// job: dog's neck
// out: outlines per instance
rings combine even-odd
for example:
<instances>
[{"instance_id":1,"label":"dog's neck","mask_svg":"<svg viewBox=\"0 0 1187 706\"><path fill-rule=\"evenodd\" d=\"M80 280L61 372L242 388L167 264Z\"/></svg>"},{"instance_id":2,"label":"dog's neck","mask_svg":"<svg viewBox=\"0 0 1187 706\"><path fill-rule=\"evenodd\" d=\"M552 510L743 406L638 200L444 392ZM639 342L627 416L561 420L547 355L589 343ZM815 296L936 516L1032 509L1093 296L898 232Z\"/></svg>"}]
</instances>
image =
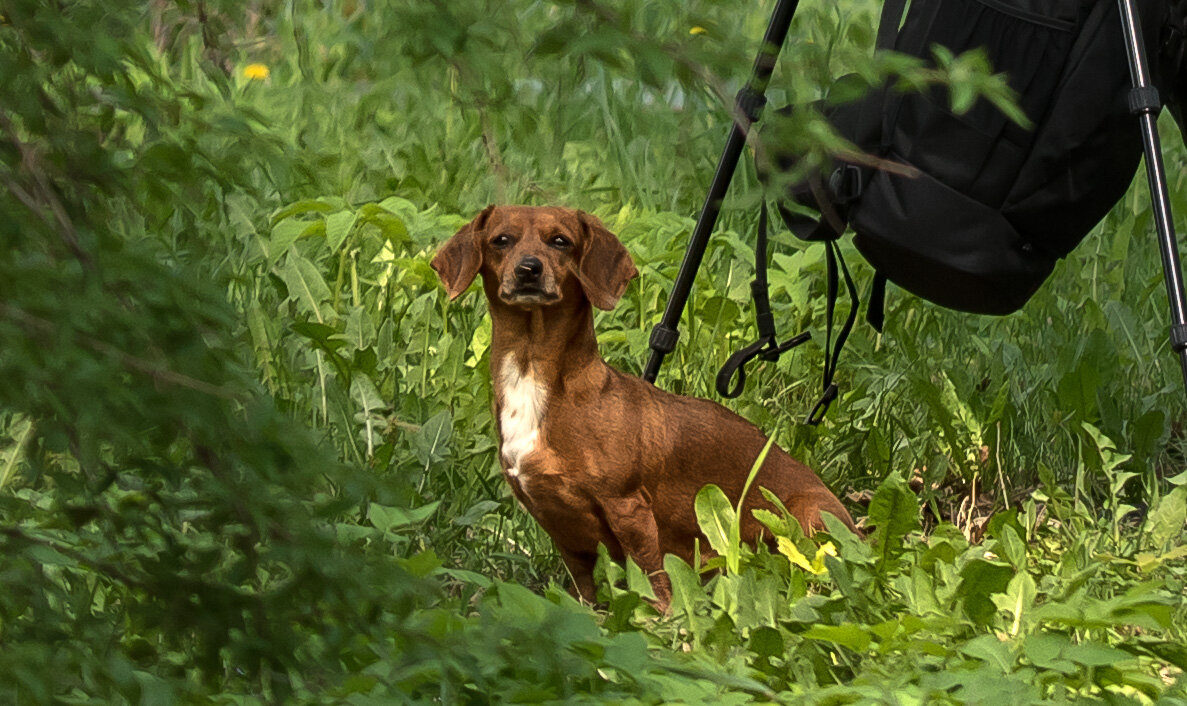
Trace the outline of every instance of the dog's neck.
<instances>
[{"instance_id":1,"label":"dog's neck","mask_svg":"<svg viewBox=\"0 0 1187 706\"><path fill-rule=\"evenodd\" d=\"M583 379L604 366L598 347L594 330L592 308L585 302L568 306L562 304L526 309L508 305L500 301L490 303L492 322L491 364L493 376L497 383L503 373L503 365L514 364L518 374L529 374L539 383L551 390L556 390Z\"/></svg>"}]
</instances>

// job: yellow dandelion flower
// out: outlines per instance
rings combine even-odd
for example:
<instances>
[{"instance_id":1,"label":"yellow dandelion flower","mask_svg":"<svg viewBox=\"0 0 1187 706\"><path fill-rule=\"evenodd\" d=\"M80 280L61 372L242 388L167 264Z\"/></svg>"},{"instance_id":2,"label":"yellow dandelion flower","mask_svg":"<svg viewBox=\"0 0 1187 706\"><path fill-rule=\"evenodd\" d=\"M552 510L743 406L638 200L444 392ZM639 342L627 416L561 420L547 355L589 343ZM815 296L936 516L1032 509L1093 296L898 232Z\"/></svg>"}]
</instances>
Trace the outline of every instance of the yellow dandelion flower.
<instances>
[{"instance_id":1,"label":"yellow dandelion flower","mask_svg":"<svg viewBox=\"0 0 1187 706\"><path fill-rule=\"evenodd\" d=\"M258 63L252 63L243 68L243 74L245 78L253 80L263 80L269 78L270 72L268 66Z\"/></svg>"},{"instance_id":2,"label":"yellow dandelion flower","mask_svg":"<svg viewBox=\"0 0 1187 706\"><path fill-rule=\"evenodd\" d=\"M708 30L700 25L694 26L689 30L689 34L694 35L702 35L707 34Z\"/></svg>"}]
</instances>

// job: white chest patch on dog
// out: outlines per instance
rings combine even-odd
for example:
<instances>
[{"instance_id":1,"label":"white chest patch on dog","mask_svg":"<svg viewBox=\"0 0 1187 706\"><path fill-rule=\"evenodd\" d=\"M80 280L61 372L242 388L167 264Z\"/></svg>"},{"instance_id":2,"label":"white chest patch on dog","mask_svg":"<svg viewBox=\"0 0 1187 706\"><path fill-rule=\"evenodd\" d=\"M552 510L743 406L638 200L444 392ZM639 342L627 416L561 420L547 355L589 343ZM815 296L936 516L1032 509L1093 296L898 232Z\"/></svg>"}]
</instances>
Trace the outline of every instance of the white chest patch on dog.
<instances>
[{"instance_id":1,"label":"white chest patch on dog","mask_svg":"<svg viewBox=\"0 0 1187 706\"><path fill-rule=\"evenodd\" d=\"M501 440L500 451L507 474L523 486L522 481L518 478L522 461L529 454L536 449L547 396L545 387L536 382L530 367L525 371L521 370L513 355L507 355L502 364L497 379L502 400L499 416Z\"/></svg>"}]
</instances>

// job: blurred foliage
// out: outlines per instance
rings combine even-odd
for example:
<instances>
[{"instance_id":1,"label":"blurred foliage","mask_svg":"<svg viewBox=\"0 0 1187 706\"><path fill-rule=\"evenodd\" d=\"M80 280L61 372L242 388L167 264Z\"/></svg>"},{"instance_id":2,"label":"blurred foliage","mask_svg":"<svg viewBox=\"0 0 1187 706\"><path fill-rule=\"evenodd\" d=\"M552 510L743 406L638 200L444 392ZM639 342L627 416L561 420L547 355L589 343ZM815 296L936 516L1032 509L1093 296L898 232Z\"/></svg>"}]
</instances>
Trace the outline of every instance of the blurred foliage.
<instances>
[{"instance_id":1,"label":"blurred foliage","mask_svg":"<svg viewBox=\"0 0 1187 706\"><path fill-rule=\"evenodd\" d=\"M616 311L599 315L598 336L611 363L637 373L730 119L728 105L746 75L770 5L682 2L336 0L132 2L5 0L0 9L0 327L0 701L20 703L521 702L710 703L816 698L852 701L904 698L967 700L998 686L1028 698L1152 699L1181 679L1183 404L1177 369L1165 343L1165 303L1144 188L1134 189L1023 312L1000 320L953 314L892 291L885 337L859 328L842 361L843 397L822 429L800 423L814 398L823 353L813 345L760 370L736 408L821 472L836 490L872 489L873 548L834 534L833 556L781 524L783 556L734 548L732 568L702 588L690 567L672 566L686 602L662 619L640 601L646 587L630 569L603 566L606 610L591 612L555 588L565 574L546 536L513 501L496 467L488 374L489 322L475 293L448 306L427 263L435 247L488 202L564 203L598 212L631 248L642 274ZM758 182L743 164L661 386L705 396L731 348L754 337L747 305ZM979 62L955 58L955 74L868 56L878 4L803 2L770 93L773 103L815 100L838 74L950 82ZM785 330L822 327L823 251L782 234L770 275L777 319ZM921 540L914 513L923 502L931 525L956 490L1019 510L989 524L989 540L972 543L949 525ZM798 151L820 154L845 147L811 117L782 131ZM1172 174L1187 173L1177 135L1167 156ZM977 70L963 80L992 96L998 84ZM1181 224L1187 194L1172 183ZM740 607L770 605L761 617Z\"/></svg>"}]
</instances>

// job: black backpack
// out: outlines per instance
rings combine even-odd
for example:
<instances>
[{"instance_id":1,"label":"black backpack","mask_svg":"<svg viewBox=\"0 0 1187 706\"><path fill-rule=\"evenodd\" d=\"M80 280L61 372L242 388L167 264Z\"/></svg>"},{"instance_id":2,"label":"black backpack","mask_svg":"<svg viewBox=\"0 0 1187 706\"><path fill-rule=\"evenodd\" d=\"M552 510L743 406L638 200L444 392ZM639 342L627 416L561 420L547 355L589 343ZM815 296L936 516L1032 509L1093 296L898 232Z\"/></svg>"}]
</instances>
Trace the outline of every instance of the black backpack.
<instances>
[{"instance_id":1,"label":"black backpack","mask_svg":"<svg viewBox=\"0 0 1187 706\"><path fill-rule=\"evenodd\" d=\"M821 108L836 130L868 154L902 165L911 175L840 161L781 192L777 207L785 224L801 239L827 241L829 343L840 272L854 301L834 349L826 351L825 396L809 418L817 422L836 393L831 374L856 313L856 290L834 243L851 226L856 247L877 272L868 308L870 322L880 331L885 280L948 308L983 314L1009 314L1024 305L1050 274L1056 261L1069 253L1128 189L1142 154L1142 134L1134 115L1146 100L1157 104L1158 92L1133 92L1118 6L1114 0L913 0L899 28L906 0L885 0L876 46L933 61L934 44L956 53L983 47L995 72L1005 73L1032 127L1021 127L983 98L962 114L953 113L946 86L919 93L899 93L887 85L854 102ZM1150 69L1183 126L1180 99L1185 89L1183 36L1187 1L1138 0ZM728 385L737 368L730 362L718 377L718 391L730 397L741 391ZM765 211L757 258L761 277L765 268ZM792 158L776 154L769 161L786 171L795 165Z\"/></svg>"},{"instance_id":2,"label":"black backpack","mask_svg":"<svg viewBox=\"0 0 1187 706\"><path fill-rule=\"evenodd\" d=\"M833 240L851 225L858 250L881 275L914 294L952 309L985 314L1007 314L1021 308L1050 274L1056 261L1068 254L1128 189L1142 153L1141 132L1128 103L1130 75L1117 4L1109 0L914 0L899 30L905 0L886 0L877 46L930 60L934 44L955 53L983 47L995 72L1004 72L1033 128L1021 127L983 98L964 114L953 113L946 87L906 95L884 88L826 113L841 134L870 154L914 168L913 176L841 162L830 171L793 186L788 194L799 209L784 201L778 207L788 227L802 239ZM1163 0L1148 0L1141 3L1149 56L1159 56L1171 7Z\"/></svg>"}]
</instances>

